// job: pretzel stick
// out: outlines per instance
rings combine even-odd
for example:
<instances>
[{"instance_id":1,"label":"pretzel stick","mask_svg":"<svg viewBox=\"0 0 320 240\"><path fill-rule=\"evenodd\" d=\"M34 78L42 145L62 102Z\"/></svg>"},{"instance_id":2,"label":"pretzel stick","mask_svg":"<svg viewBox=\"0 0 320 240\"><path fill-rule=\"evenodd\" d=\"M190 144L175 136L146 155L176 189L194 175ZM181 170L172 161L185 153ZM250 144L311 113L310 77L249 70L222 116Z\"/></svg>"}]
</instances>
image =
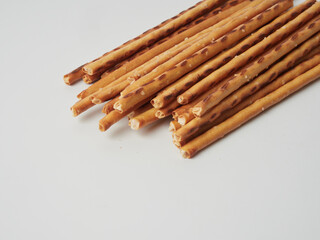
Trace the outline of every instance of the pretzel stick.
<instances>
[{"instance_id":1,"label":"pretzel stick","mask_svg":"<svg viewBox=\"0 0 320 240\"><path fill-rule=\"evenodd\" d=\"M166 88L154 98L151 102L155 108L160 108L165 106L174 100L177 96L181 94L192 86L197 82L206 77L215 70L228 62L237 55L241 54L246 50L254 45L279 28L287 23L313 4L314 4L315 0L309 0L295 7L277 18L271 23L263 27L241 42L232 48L220 54L216 57L202 65L177 81L170 85ZM179 104L186 104L191 100L182 98L179 98Z\"/></svg>"},{"instance_id":2,"label":"pretzel stick","mask_svg":"<svg viewBox=\"0 0 320 240\"><path fill-rule=\"evenodd\" d=\"M118 79L106 86L101 89L92 95L91 96L93 103L98 104L107 100L118 94L131 84L135 79L139 79L142 76L151 72L156 67L177 54L181 52L189 46L196 43L202 36L197 37L199 38L192 38L185 41L185 42L175 46L174 48L167 51L157 56L155 60L147 62L136 69L124 75ZM150 74L157 75L157 71L155 71Z\"/></svg>"},{"instance_id":3,"label":"pretzel stick","mask_svg":"<svg viewBox=\"0 0 320 240\"><path fill-rule=\"evenodd\" d=\"M164 118L170 115L171 115L171 114L174 110L180 106L180 104L176 101L173 102L164 108L160 109L157 109L156 113L155 114L156 117L160 119Z\"/></svg>"},{"instance_id":4,"label":"pretzel stick","mask_svg":"<svg viewBox=\"0 0 320 240\"><path fill-rule=\"evenodd\" d=\"M99 127L100 131L105 131L111 127L114 124L129 114L133 111L137 109L138 109L149 101L150 101L150 97L149 99L146 99L138 104L127 110L126 112L120 113L118 111L114 110L109 113L99 121Z\"/></svg>"},{"instance_id":5,"label":"pretzel stick","mask_svg":"<svg viewBox=\"0 0 320 240\"><path fill-rule=\"evenodd\" d=\"M115 104L114 108L121 112L140 101L149 96L160 90L174 81L181 76L198 66L203 62L207 60L214 55L256 29L260 26L269 21L286 9L293 3L291 2L285 1L274 5L275 6L258 15L253 21L248 21L245 25L247 30L246 32L234 30L229 33L228 36L229 37L225 36L216 41L215 41L208 46L192 55L188 59L183 61L179 64L164 73L155 79L148 79L147 75L135 82L135 83L142 79L148 82L139 87L138 89L120 97L119 101ZM183 52L187 52L188 49Z\"/></svg>"},{"instance_id":6,"label":"pretzel stick","mask_svg":"<svg viewBox=\"0 0 320 240\"><path fill-rule=\"evenodd\" d=\"M129 120L129 124L130 126L133 130L137 130L142 128L158 120L159 120L155 115L157 109L153 108L150 109L140 114Z\"/></svg>"},{"instance_id":7,"label":"pretzel stick","mask_svg":"<svg viewBox=\"0 0 320 240\"><path fill-rule=\"evenodd\" d=\"M132 84L123 91L121 93L121 97L131 92L153 80L156 77L168 70L174 67L175 65L192 56L198 51L211 44L217 39L221 37L236 27L245 22L250 18L253 17L262 12L272 5L274 3L280 0L273 0L266 2L258 0L252 3L247 7L238 11L230 17L223 20L206 30L205 31L209 30L209 34L201 39L195 44L169 60L155 69L152 76L148 75L143 78L141 78ZM205 53L207 61L211 57L209 53ZM188 65L194 68L198 67L190 64ZM225 46L229 47L229 46L226 40ZM290 6L293 4L291 2ZM214 53L217 54L218 52ZM234 15L237 14L237 16Z\"/></svg>"},{"instance_id":8,"label":"pretzel stick","mask_svg":"<svg viewBox=\"0 0 320 240\"><path fill-rule=\"evenodd\" d=\"M85 73L82 70L82 68L89 63L85 63L71 72L65 75L64 78L66 84L71 85L76 82L80 80ZM173 18L167 20L163 22L157 26L144 32L144 33L138 36L137 38L140 38L163 26L171 21L177 17L173 17ZM134 41L134 39L133 39L129 41L128 41L120 46L121 47L125 46ZM118 49L115 49L102 55L103 56L105 56L111 52L116 50ZM100 58L97 58L90 62L93 62ZM81 97L84 98L85 96Z\"/></svg>"},{"instance_id":9,"label":"pretzel stick","mask_svg":"<svg viewBox=\"0 0 320 240\"><path fill-rule=\"evenodd\" d=\"M258 100L248 107L244 109L227 120L219 125L212 128L205 133L189 142L181 148L181 153L184 158L191 158L198 152L207 146L213 143L227 134L240 126L270 107L271 107L308 84L316 80L320 75L320 64L303 74L266 96Z\"/></svg>"},{"instance_id":10,"label":"pretzel stick","mask_svg":"<svg viewBox=\"0 0 320 240\"><path fill-rule=\"evenodd\" d=\"M207 77L203 79L189 89L178 97L178 103L186 103L192 100L197 96L211 87L215 85L223 79L233 72L233 73L245 64L250 61L254 58L259 55L272 46L273 46L283 39L291 33L295 31L302 25L308 21L313 17L320 13L320 3L315 3L315 4L278 30L265 39L260 42L229 62L225 65L216 71L212 73Z\"/></svg>"},{"instance_id":11,"label":"pretzel stick","mask_svg":"<svg viewBox=\"0 0 320 240\"><path fill-rule=\"evenodd\" d=\"M81 66L69 73L65 75L64 76L64 81L67 85L71 85L81 80L84 75L84 71L83 73L82 68L84 65Z\"/></svg>"},{"instance_id":12,"label":"pretzel stick","mask_svg":"<svg viewBox=\"0 0 320 240\"><path fill-rule=\"evenodd\" d=\"M205 16L195 20L186 26L180 29L175 33L171 35L164 41L157 42L154 47L150 48L142 54L126 62L113 71L108 71L101 76L102 79L94 85L89 88L78 95L81 98L91 94L115 80L131 71L145 63L154 57L167 50L186 39L211 26L215 24L228 16L232 13L248 5L249 1L239 0L230 1L226 2L226 4L214 10Z\"/></svg>"},{"instance_id":13,"label":"pretzel stick","mask_svg":"<svg viewBox=\"0 0 320 240\"><path fill-rule=\"evenodd\" d=\"M169 127L169 131L173 132L178 130L181 126L176 120L172 120L170 123Z\"/></svg>"},{"instance_id":14,"label":"pretzel stick","mask_svg":"<svg viewBox=\"0 0 320 240\"><path fill-rule=\"evenodd\" d=\"M147 111L152 108L152 105L150 103L146 103L146 104L137 109L136 109L130 113L128 115L128 120L130 120L135 117ZM130 123L129 121L129 125L130 127Z\"/></svg>"},{"instance_id":15,"label":"pretzel stick","mask_svg":"<svg viewBox=\"0 0 320 240\"><path fill-rule=\"evenodd\" d=\"M124 75L110 84L105 87L98 93L92 97L94 103L98 104L107 100L111 98L118 93L123 90L121 94L125 94L135 87L134 83L130 86L129 86L133 79L136 80L149 73L148 78L155 77L164 71L171 66L179 62L179 58L174 60L172 58L187 48L194 44L199 45L198 42L207 34L224 25L227 21L223 21L193 36L189 39L187 39L168 50L162 53L151 60L143 64L136 69ZM155 68L170 59L172 59L169 67L163 69L161 66L155 70ZM218 19L222 19L226 17L226 14L231 14L228 10L224 12L219 12L217 16L223 15ZM234 13L232 17L239 16L244 13L246 9L244 9L235 13ZM257 6L258 2L254 2L249 5L251 7ZM228 9L231 10L236 10L235 7ZM113 89L110 89L110 85L112 85ZM197 47L201 49L201 46ZM114 89L116 86L116 92Z\"/></svg>"},{"instance_id":16,"label":"pretzel stick","mask_svg":"<svg viewBox=\"0 0 320 240\"><path fill-rule=\"evenodd\" d=\"M320 52L320 44L319 46L315 48L308 54L303 57L304 58L299 59L299 63L300 63L309 59L316 55L318 55Z\"/></svg>"},{"instance_id":17,"label":"pretzel stick","mask_svg":"<svg viewBox=\"0 0 320 240\"><path fill-rule=\"evenodd\" d=\"M281 43L248 65L237 74L227 79L226 81L219 85L219 89L215 92L211 94L206 98L193 107L193 114L200 117L202 116L227 96L252 79L265 69L269 67L273 63L289 52L304 41L320 30L320 17L312 20L302 28L287 38Z\"/></svg>"},{"instance_id":18,"label":"pretzel stick","mask_svg":"<svg viewBox=\"0 0 320 240\"><path fill-rule=\"evenodd\" d=\"M87 110L93 106L94 106L94 105L91 100L89 96L85 98L80 100L71 107L71 111L72 111L74 117L78 116L78 115Z\"/></svg>"},{"instance_id":19,"label":"pretzel stick","mask_svg":"<svg viewBox=\"0 0 320 240\"><path fill-rule=\"evenodd\" d=\"M117 100L118 102L119 96L118 96L109 101L105 104L102 110L102 114L103 113L107 114L114 110L113 107L114 104Z\"/></svg>"},{"instance_id":20,"label":"pretzel stick","mask_svg":"<svg viewBox=\"0 0 320 240\"><path fill-rule=\"evenodd\" d=\"M82 68L87 69L87 65L93 64L96 62L101 60L101 58L105 58L113 54L115 54L122 48L128 48L128 45L132 45L133 43L139 39L145 38L147 35L151 35L155 31L159 31L159 29L166 28L166 25L170 24L174 24L177 29L177 26L182 26L185 24L179 25L175 25L177 23L172 23L172 21L175 21L184 14L191 10L193 8L192 6L189 10L181 12L180 14L170 19L163 22L157 26L145 32L134 39L130 40L123 44L119 47L111 51L104 54L100 57L88 63L84 64L71 72L71 73L65 75L64 77L64 81L68 84L70 85L80 80L84 74L85 73L81 70L84 69ZM199 3L194 6L195 7L202 4L208 8L206 10L206 8L201 11L197 16L199 16L209 11L221 0L210 0L208 1L212 3L211 4L207 5L207 3ZM96 73L101 72L99 73L104 72L107 70L108 66L106 66L101 68L101 69L96 71ZM237 4L236 0L229 3L230 6ZM188 18L186 19L186 23L192 20L197 17L192 17L194 18ZM165 35L169 35L171 33L166 31ZM228 4L225 4L224 7L227 8L229 7ZM148 42L149 45L153 42L155 41L153 40ZM93 75L93 73L89 71L88 73L89 75ZM85 96L80 95L79 98L84 98ZM240 2L243 0L237 0ZM131 56L134 53L130 53Z\"/></svg>"},{"instance_id":21,"label":"pretzel stick","mask_svg":"<svg viewBox=\"0 0 320 240\"><path fill-rule=\"evenodd\" d=\"M241 88L218 104L217 106L213 108L200 118L196 118L189 122L175 133L174 137L177 141L181 141L191 137L201 128L205 125L207 125L211 122L215 121L222 114L227 110L231 109L242 101L250 95L256 92L264 86L275 79L281 74L290 68L291 68L295 61L311 51L312 47L320 43L320 33L310 39L307 41L297 49L292 52L288 55L282 60L273 66L267 71L263 74L259 76L251 82ZM316 63L312 66L309 69L320 63L317 63L317 59L315 59L311 62ZM304 67L309 67L306 63ZM298 71L299 74L303 73L304 72ZM290 78L293 79L294 77Z\"/></svg>"},{"instance_id":22,"label":"pretzel stick","mask_svg":"<svg viewBox=\"0 0 320 240\"><path fill-rule=\"evenodd\" d=\"M262 87L267 83L271 81L298 62L298 60L309 53L314 48L320 44L320 32L314 36L292 52L288 54L285 58L276 64L271 67L268 71L258 77L253 81L225 99L219 104L206 113L201 119L196 119L199 125L206 121L212 121L219 117L221 113L227 109L234 107L238 103L244 98L258 90ZM192 111L188 111L190 112L185 113L178 117L178 120L180 124L184 125L190 121L194 118ZM184 130L192 135L191 129L195 129L195 126L190 127ZM197 99L196 101L201 101L201 99ZM189 109L193 106L191 105ZM209 95L210 93L205 94Z\"/></svg>"},{"instance_id":23,"label":"pretzel stick","mask_svg":"<svg viewBox=\"0 0 320 240\"><path fill-rule=\"evenodd\" d=\"M95 82L100 79L101 74L99 72L98 74L90 75L85 74L83 77L83 81L87 84L91 84Z\"/></svg>"},{"instance_id":24,"label":"pretzel stick","mask_svg":"<svg viewBox=\"0 0 320 240\"><path fill-rule=\"evenodd\" d=\"M221 3L221 0L205 0L196 6L182 14L175 19L170 22L162 27L146 35L141 38L139 38L125 46L101 58L94 62L88 64L84 66L84 71L91 75L92 75L98 71L102 68L112 67L120 61L127 57L128 57L142 49L149 46L153 43L167 36L182 26L185 25L198 17L206 13Z\"/></svg>"}]
</instances>

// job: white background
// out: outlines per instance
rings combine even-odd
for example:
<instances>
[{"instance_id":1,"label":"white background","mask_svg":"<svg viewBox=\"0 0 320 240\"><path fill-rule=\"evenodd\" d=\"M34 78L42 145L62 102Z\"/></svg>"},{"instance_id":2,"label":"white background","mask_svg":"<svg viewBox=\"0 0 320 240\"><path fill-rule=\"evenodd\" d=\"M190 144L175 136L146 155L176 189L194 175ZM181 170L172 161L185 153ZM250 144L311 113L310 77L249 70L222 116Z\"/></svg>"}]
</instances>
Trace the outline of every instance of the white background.
<instances>
[{"instance_id":1,"label":"white background","mask_svg":"<svg viewBox=\"0 0 320 240\"><path fill-rule=\"evenodd\" d=\"M178 151L173 145L166 120L139 132L130 130L125 119L105 133L98 132L98 120L103 117L99 109L92 109L78 118L73 118L69 109L76 99L76 94L86 87L82 82L73 87L65 86L61 76L81 64L98 56L194 4L194 0L173 1L169 0L77 1L2 1L0 11L0 64L1 68L0 123L0 240L33 239L140 239L228 239L320 239L320 126L320 81L316 82L255 119L198 155L192 160L183 160Z\"/></svg>"}]
</instances>

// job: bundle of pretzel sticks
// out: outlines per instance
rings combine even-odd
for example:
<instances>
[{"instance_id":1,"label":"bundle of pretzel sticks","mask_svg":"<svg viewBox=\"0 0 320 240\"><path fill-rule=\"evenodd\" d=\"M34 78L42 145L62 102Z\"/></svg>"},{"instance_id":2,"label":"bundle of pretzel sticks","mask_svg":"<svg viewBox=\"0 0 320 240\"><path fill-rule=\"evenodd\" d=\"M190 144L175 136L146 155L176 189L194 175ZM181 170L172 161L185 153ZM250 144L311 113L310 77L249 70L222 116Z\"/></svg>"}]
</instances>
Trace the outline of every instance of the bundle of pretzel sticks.
<instances>
[{"instance_id":1,"label":"bundle of pretzel sticks","mask_svg":"<svg viewBox=\"0 0 320 240\"><path fill-rule=\"evenodd\" d=\"M63 77L65 82L70 85L82 79L85 83L92 84L78 95L79 100L71 107L74 117L97 105L102 106L102 111L105 115L99 122L99 130L105 131L122 118L128 117L130 128L137 130L166 117L173 116L169 128L172 132L173 142L180 150L183 157L190 158L203 149L237 128L262 112L320 77L320 3L315 0L307 0L301 4L293 7L293 0L204 0L194 6L94 60L81 66Z\"/></svg>"}]
</instances>

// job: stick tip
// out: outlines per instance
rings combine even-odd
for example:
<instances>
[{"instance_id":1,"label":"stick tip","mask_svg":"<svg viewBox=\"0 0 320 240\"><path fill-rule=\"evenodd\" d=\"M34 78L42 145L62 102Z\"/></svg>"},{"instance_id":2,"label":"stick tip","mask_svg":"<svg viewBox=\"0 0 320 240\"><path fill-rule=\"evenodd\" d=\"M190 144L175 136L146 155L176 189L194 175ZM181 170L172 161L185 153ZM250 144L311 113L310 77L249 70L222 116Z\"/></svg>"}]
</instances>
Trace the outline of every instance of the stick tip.
<instances>
[{"instance_id":1,"label":"stick tip","mask_svg":"<svg viewBox=\"0 0 320 240\"><path fill-rule=\"evenodd\" d=\"M189 153L186 151L182 149L181 148L180 152L183 158L190 159L191 157L190 153Z\"/></svg>"},{"instance_id":2,"label":"stick tip","mask_svg":"<svg viewBox=\"0 0 320 240\"><path fill-rule=\"evenodd\" d=\"M131 128L131 129L136 130L138 130L140 127L140 122L136 119L131 119L129 122L129 124Z\"/></svg>"}]
</instances>

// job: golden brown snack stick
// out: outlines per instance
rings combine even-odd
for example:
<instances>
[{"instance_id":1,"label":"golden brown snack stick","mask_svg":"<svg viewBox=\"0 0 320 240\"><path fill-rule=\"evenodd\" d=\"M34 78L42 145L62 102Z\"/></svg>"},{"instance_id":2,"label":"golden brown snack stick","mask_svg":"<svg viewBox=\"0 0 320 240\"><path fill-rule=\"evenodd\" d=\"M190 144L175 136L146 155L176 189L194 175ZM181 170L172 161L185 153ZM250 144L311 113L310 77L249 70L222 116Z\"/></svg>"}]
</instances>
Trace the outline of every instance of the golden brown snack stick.
<instances>
[{"instance_id":1,"label":"golden brown snack stick","mask_svg":"<svg viewBox=\"0 0 320 240\"><path fill-rule=\"evenodd\" d=\"M172 120L170 123L169 127L169 131L173 132L178 130L181 126L176 120Z\"/></svg>"},{"instance_id":2,"label":"golden brown snack stick","mask_svg":"<svg viewBox=\"0 0 320 240\"><path fill-rule=\"evenodd\" d=\"M152 105L150 103L146 103L146 104L137 109L136 109L130 113L128 115L128 120L129 120L147 111L152 108ZM129 124L130 126L130 121Z\"/></svg>"},{"instance_id":3,"label":"golden brown snack stick","mask_svg":"<svg viewBox=\"0 0 320 240\"><path fill-rule=\"evenodd\" d=\"M114 97L115 96L119 95L119 94L123 89L129 85L130 85L130 81L128 80L129 81L124 81L116 84L115 82L110 84L107 86L94 93L89 96L91 100L94 104L100 104Z\"/></svg>"},{"instance_id":4,"label":"golden brown snack stick","mask_svg":"<svg viewBox=\"0 0 320 240\"><path fill-rule=\"evenodd\" d=\"M201 117L213 107L215 106L222 100L236 90L247 82L250 81L261 72L290 51L317 32L320 31L320 17L318 17L310 21L302 28L287 38L282 42L275 47L270 50L266 53L260 56L254 61L249 64L236 74L227 79L226 81L218 85L219 87L217 91L211 94L197 104L193 108L193 114L198 117Z\"/></svg>"},{"instance_id":5,"label":"golden brown snack stick","mask_svg":"<svg viewBox=\"0 0 320 240\"><path fill-rule=\"evenodd\" d=\"M233 108L249 96L253 94L259 90L264 86L275 79L284 72L291 68L295 63L297 59L301 58L304 54L308 54L314 46L320 43L320 32L315 36L314 36L292 52L287 55L286 57L249 83L238 90L228 97L226 98L200 118L195 118L176 132L174 135L174 139L178 141L186 140L198 132L200 129L214 121L222 115L226 111ZM291 79L294 79L296 73L301 74L305 71L300 71L301 67L306 71L319 64L320 59L314 58L316 59L312 59L311 63L306 63L296 68L291 75L285 74L288 80L288 76L292 76ZM280 82L285 81L280 78ZM269 93L267 92L265 95Z\"/></svg>"},{"instance_id":6,"label":"golden brown snack stick","mask_svg":"<svg viewBox=\"0 0 320 240\"><path fill-rule=\"evenodd\" d=\"M114 104L117 100L118 102L119 96L118 96L109 101L105 104L102 110L102 114L103 113L107 114L114 110L113 107Z\"/></svg>"},{"instance_id":7,"label":"golden brown snack stick","mask_svg":"<svg viewBox=\"0 0 320 240\"><path fill-rule=\"evenodd\" d=\"M150 109L140 114L129 120L129 125L133 130L137 130L149 125L154 122L159 120L155 115L157 109L153 108L150 108Z\"/></svg>"},{"instance_id":8,"label":"golden brown snack stick","mask_svg":"<svg viewBox=\"0 0 320 240\"><path fill-rule=\"evenodd\" d=\"M81 80L84 75L84 71L83 73L82 68L84 65L81 66L69 73L65 75L64 76L64 81L67 85L71 85Z\"/></svg>"},{"instance_id":9,"label":"golden brown snack stick","mask_svg":"<svg viewBox=\"0 0 320 240\"><path fill-rule=\"evenodd\" d=\"M118 94L131 84L134 80L138 79L146 74L150 73L156 67L161 64L165 61L171 58L193 44L195 44L198 40L202 38L202 36L197 37L189 39L180 44L177 45L173 48L157 56L155 60L147 62L130 72L124 75L113 82L97 91L92 98L94 103L97 104L108 100L114 96ZM152 73L155 75L158 73L154 72Z\"/></svg>"},{"instance_id":10,"label":"golden brown snack stick","mask_svg":"<svg viewBox=\"0 0 320 240\"><path fill-rule=\"evenodd\" d=\"M316 55L318 55L320 52L320 44L319 46L315 48L308 54L303 57L304 58L299 59L299 63L300 63L309 59Z\"/></svg>"},{"instance_id":11,"label":"golden brown snack stick","mask_svg":"<svg viewBox=\"0 0 320 240\"><path fill-rule=\"evenodd\" d=\"M91 84L95 82L100 79L100 75L101 75L99 72L98 74L90 75L85 74L83 77L83 81L87 84Z\"/></svg>"},{"instance_id":12,"label":"golden brown snack stick","mask_svg":"<svg viewBox=\"0 0 320 240\"><path fill-rule=\"evenodd\" d=\"M206 121L212 121L218 117L225 110L235 106L237 104L244 98L260 89L262 87L267 83L273 80L283 72L287 70L294 65L302 61L299 61L303 56L308 55L311 50L320 44L320 32L305 42L299 47L293 51L288 54L284 59L274 65L264 73L242 88L236 91L236 92L225 99L220 103L205 114L198 123ZM179 116L178 120L180 124L184 125L188 122L193 119L191 112L189 112ZM195 129L194 126L189 128ZM209 91L206 95L210 95ZM197 99L198 102L201 99ZM188 131L188 129L185 130Z\"/></svg>"},{"instance_id":13,"label":"golden brown snack stick","mask_svg":"<svg viewBox=\"0 0 320 240\"><path fill-rule=\"evenodd\" d=\"M239 112L219 125L214 127L198 137L189 142L181 148L181 153L184 158L191 158L198 152L207 146L213 143L224 136L242 125L265 110L281 101L287 97L315 80L320 77L320 64L315 67L307 72L303 74L271 93L264 97L258 100L248 107Z\"/></svg>"},{"instance_id":14,"label":"golden brown snack stick","mask_svg":"<svg viewBox=\"0 0 320 240\"><path fill-rule=\"evenodd\" d=\"M147 75L143 77L145 81L150 81L145 83L140 87L136 90L129 93L124 96L121 96L119 101L115 104L114 108L121 112L140 101L154 93L160 90L174 81L186 73L198 66L203 62L207 60L225 48L229 46L238 40L255 30L262 25L271 20L282 12L289 7L293 2L283 1L276 4L272 7L261 13L252 20L245 23L246 31L244 32L239 29L233 30L223 37L213 42L209 45L203 49L197 52L191 56L186 60L184 60L179 64L173 67L165 72L155 79L153 78L147 80ZM142 79L141 77L137 82Z\"/></svg>"},{"instance_id":15,"label":"golden brown snack stick","mask_svg":"<svg viewBox=\"0 0 320 240\"><path fill-rule=\"evenodd\" d=\"M146 99L142 102L134 106L126 111L127 112L119 113L118 111L114 110L109 113L99 121L99 127L100 131L105 131L111 127L114 124L129 114L133 111L137 109L138 109L145 104L150 101L150 97L149 99Z\"/></svg>"},{"instance_id":16,"label":"golden brown snack stick","mask_svg":"<svg viewBox=\"0 0 320 240\"><path fill-rule=\"evenodd\" d=\"M257 100L276 90L277 89L282 86L313 68L320 64L320 55L315 55L315 56L308 60L298 64L294 68L289 71L285 73L269 84L254 94L250 96L240 103L233 108L226 111L226 113L228 113L233 110L237 112L241 110L255 102Z\"/></svg>"},{"instance_id":17,"label":"golden brown snack stick","mask_svg":"<svg viewBox=\"0 0 320 240\"><path fill-rule=\"evenodd\" d=\"M106 71L101 77L102 79L93 86L79 94L79 97L82 98L96 91L101 88L145 63L154 57L167 50L186 39L217 23L218 22L227 17L232 13L233 13L249 4L249 1L239 0L230 0L232 1L227 1L224 5L214 10L205 16L202 17L195 20L191 23L184 27L180 29L175 33L171 35L164 41L157 42L154 47L148 49L138 56L128 61L121 65L117 69L110 71Z\"/></svg>"},{"instance_id":18,"label":"golden brown snack stick","mask_svg":"<svg viewBox=\"0 0 320 240\"><path fill-rule=\"evenodd\" d=\"M142 49L149 46L153 43L167 36L182 26L185 25L193 20L206 13L215 7L223 1L220 0L205 0L187 11L183 13L176 18L165 25L140 38L138 38L134 41L110 53L94 62L88 64L84 66L84 71L89 74L92 75L101 69L104 68L113 66L122 60L132 55Z\"/></svg>"},{"instance_id":19,"label":"golden brown snack stick","mask_svg":"<svg viewBox=\"0 0 320 240\"><path fill-rule=\"evenodd\" d=\"M161 65L157 67L154 71L139 79L126 88L125 90L121 92L121 96L125 95L148 83L158 76L172 68L182 61L191 57L198 51L211 44L217 39L221 37L236 27L247 21L249 19L264 11L274 3L279 2L279 0L273 0L265 2L258 0L260 1L255 1L250 4L245 8L238 11L231 16L221 21L215 25L203 31L204 33L210 32L204 37L199 36L201 39L195 44L176 55ZM210 58L209 53L205 53L206 60ZM188 65L192 68L198 67L190 64ZM200 33L190 38L193 39L200 34ZM224 44L228 47L228 41ZM278 5L283 5L283 2ZM288 2L285 3L289 6ZM219 52L217 50L215 54ZM290 6L293 4L291 2Z\"/></svg>"},{"instance_id":20,"label":"golden brown snack stick","mask_svg":"<svg viewBox=\"0 0 320 240\"><path fill-rule=\"evenodd\" d=\"M74 104L71 108L71 110L73 114L74 118L75 117L87 110L93 106L94 106L94 105L90 99L89 95L88 97L85 98L80 100Z\"/></svg>"},{"instance_id":21,"label":"golden brown snack stick","mask_svg":"<svg viewBox=\"0 0 320 240\"><path fill-rule=\"evenodd\" d=\"M174 101L164 108L160 109L157 109L156 113L155 114L157 118L161 119L166 117L170 115L171 115L171 114L174 110L180 106L180 104L176 101Z\"/></svg>"},{"instance_id":22,"label":"golden brown snack stick","mask_svg":"<svg viewBox=\"0 0 320 240\"><path fill-rule=\"evenodd\" d=\"M295 31L301 26L311 19L316 16L320 13L320 3L315 3L309 8L303 12L298 16L294 19L263 40L235 58L219 69L210 74L208 77L204 78L178 97L178 103L187 102L192 100L200 94L205 91L209 88L215 85L230 74L235 72L247 63L257 56L261 54L269 48L273 46L290 34Z\"/></svg>"},{"instance_id":23,"label":"golden brown snack stick","mask_svg":"<svg viewBox=\"0 0 320 240\"><path fill-rule=\"evenodd\" d=\"M235 46L230 49L223 52L214 58L205 63L194 70L177 81L170 85L166 88L154 98L151 102L155 108L160 108L165 106L171 102L176 99L176 97L191 87L196 83L202 79L206 77L218 68L225 64L231 60L236 56L242 53L246 50L265 38L267 36L281 27L287 23L313 4L314 4L315 0L309 0L291 9L287 12L277 18L269 24L263 27L245 39ZM180 100L180 104L187 104L190 100L182 98L178 100Z\"/></svg>"},{"instance_id":24,"label":"golden brown snack stick","mask_svg":"<svg viewBox=\"0 0 320 240\"><path fill-rule=\"evenodd\" d=\"M67 84L72 84L77 81L81 80L82 76L85 74L82 70L85 65L89 63L85 63L71 72L71 73L65 75L65 78L70 78L70 80L65 80ZM157 26L146 31L142 34L137 37L138 38L140 38L163 26L171 21L177 17L173 17L173 18L167 20L158 25ZM132 39L121 45L121 47L125 46L134 41L134 39ZM112 51L104 53L101 57L108 55L109 53L114 51L118 49L116 49L112 50ZM90 62L93 62L99 59L100 57L96 59ZM83 98L86 96L80 97L79 95L79 98ZM77 74L79 75L77 76L73 74ZM68 75L72 75L73 76L68 76ZM105 72L106 70L102 71ZM81 77L78 77L80 76L81 74Z\"/></svg>"}]
</instances>

